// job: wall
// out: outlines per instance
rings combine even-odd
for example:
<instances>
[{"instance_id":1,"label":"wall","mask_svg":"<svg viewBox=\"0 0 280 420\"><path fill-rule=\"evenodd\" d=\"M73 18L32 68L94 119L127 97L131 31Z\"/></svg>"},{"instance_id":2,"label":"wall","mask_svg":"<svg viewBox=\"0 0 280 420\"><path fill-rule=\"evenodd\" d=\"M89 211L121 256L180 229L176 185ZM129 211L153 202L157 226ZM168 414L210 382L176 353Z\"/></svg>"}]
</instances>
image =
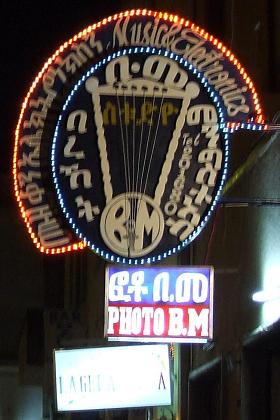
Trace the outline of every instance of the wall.
<instances>
[{"instance_id":1,"label":"wall","mask_svg":"<svg viewBox=\"0 0 280 420\"><path fill-rule=\"evenodd\" d=\"M25 386L19 385L18 376L18 368L14 366L0 366L0 420L40 420L42 417L42 388L39 386Z\"/></svg>"}]
</instances>

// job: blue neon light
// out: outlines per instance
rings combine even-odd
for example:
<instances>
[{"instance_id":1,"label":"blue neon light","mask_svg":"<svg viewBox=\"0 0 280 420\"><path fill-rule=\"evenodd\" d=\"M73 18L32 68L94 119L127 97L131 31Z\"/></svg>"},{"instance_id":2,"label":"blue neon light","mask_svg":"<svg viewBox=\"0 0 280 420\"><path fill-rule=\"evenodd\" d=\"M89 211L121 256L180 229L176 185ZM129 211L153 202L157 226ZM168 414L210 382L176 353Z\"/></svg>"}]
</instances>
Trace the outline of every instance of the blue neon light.
<instances>
[{"instance_id":1,"label":"blue neon light","mask_svg":"<svg viewBox=\"0 0 280 420\"><path fill-rule=\"evenodd\" d=\"M51 154L51 163L53 180L58 200L62 210L72 229L80 239L82 239L95 253L112 262L133 265L144 264L159 261L177 252L194 240L199 234L208 220L213 211L216 206L221 194L224 184L227 172L229 151L229 133L236 131L226 128L224 113L220 103L218 95L209 84L201 72L199 72L196 68L181 57L166 50L152 48L148 47L135 47L121 50L104 59L96 64L85 74L81 78L76 84L68 96L62 109L62 112L58 119L53 139ZM94 74L101 66L107 64L116 57L139 53L144 54L151 53L167 57L182 63L184 67L196 77L209 95L215 105L218 115L218 121L220 132L223 133L224 147L223 157L224 161L223 171L220 177L221 181L209 209L207 213L187 239L181 242L178 246L168 250L161 254L146 258L138 258L132 259L119 256L101 249L87 239L84 235L78 228L67 210L60 188L56 168L55 152L57 144L58 132L60 128L62 117L78 88L85 82L87 78ZM249 128L245 124L241 124L241 128Z\"/></svg>"}]
</instances>

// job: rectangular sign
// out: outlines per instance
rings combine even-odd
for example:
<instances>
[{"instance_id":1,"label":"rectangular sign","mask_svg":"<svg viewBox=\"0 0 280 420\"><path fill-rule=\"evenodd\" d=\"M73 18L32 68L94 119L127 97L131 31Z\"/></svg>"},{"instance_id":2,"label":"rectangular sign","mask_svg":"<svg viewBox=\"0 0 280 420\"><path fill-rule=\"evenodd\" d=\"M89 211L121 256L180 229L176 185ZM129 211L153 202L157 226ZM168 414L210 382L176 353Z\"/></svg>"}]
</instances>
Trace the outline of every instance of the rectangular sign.
<instances>
[{"instance_id":1,"label":"rectangular sign","mask_svg":"<svg viewBox=\"0 0 280 420\"><path fill-rule=\"evenodd\" d=\"M57 411L74 411L98 409L121 408L171 405L170 367L169 362L169 349L167 344L155 344L153 345L145 345L61 350L55 350L54 355Z\"/></svg>"},{"instance_id":2,"label":"rectangular sign","mask_svg":"<svg viewBox=\"0 0 280 420\"><path fill-rule=\"evenodd\" d=\"M114 266L108 266L106 270L105 333L109 340L122 341L165 342L206 342L212 338L213 330L213 267L186 267L182 266L170 267L131 267L127 268Z\"/></svg>"}]
</instances>

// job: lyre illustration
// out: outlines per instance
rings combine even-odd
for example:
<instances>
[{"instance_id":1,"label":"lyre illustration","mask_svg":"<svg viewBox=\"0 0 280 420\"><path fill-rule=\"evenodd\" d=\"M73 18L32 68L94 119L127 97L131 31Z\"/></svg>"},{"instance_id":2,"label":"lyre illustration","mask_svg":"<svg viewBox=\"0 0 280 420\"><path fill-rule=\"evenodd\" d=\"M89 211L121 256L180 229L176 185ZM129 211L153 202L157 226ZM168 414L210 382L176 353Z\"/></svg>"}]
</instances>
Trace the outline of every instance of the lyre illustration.
<instances>
[{"instance_id":1,"label":"lyre illustration","mask_svg":"<svg viewBox=\"0 0 280 420\"><path fill-rule=\"evenodd\" d=\"M109 248L120 255L128 257L138 257L146 255L156 247L162 238L165 226L161 203L171 169L172 163L177 150L181 133L191 101L199 95L200 89L198 84L192 81L188 82L188 74L182 70L173 82L173 86L146 78L129 78L102 85L97 78L93 76L87 79L85 85L92 97L93 111L97 134L97 140L100 158L106 204L101 216L100 227L103 239ZM121 154L115 164L121 165L124 178L123 183L125 190L115 193L114 188L115 183L112 177L112 169L108 153L108 145L112 142L118 142ZM101 103L104 97L114 98L113 118L116 124L110 138L106 138L106 132L104 118L104 108ZM169 142L161 143L161 137L167 133L168 117L173 116ZM161 162L157 158L157 149L163 149L164 153ZM170 99L177 101L178 107L174 106ZM171 60L166 59L165 66ZM133 62L132 68L138 64Z\"/></svg>"}]
</instances>

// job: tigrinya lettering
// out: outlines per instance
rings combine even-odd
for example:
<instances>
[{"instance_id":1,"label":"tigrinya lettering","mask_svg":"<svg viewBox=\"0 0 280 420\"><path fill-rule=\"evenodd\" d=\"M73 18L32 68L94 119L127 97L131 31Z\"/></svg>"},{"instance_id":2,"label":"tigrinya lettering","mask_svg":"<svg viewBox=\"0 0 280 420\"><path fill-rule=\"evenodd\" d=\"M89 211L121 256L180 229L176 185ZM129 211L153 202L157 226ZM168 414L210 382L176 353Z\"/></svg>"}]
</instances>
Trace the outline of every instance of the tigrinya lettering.
<instances>
[{"instance_id":1,"label":"tigrinya lettering","mask_svg":"<svg viewBox=\"0 0 280 420\"><path fill-rule=\"evenodd\" d=\"M179 169L178 174L174 182L172 190L168 200L165 205L164 210L166 215L171 216L175 214L177 210L177 204L180 202L183 189L184 189L186 176L186 171L189 169L192 157L192 138L188 137L187 138L188 134L185 134L183 137L184 146L182 156L178 164Z\"/></svg>"},{"instance_id":2,"label":"tigrinya lettering","mask_svg":"<svg viewBox=\"0 0 280 420\"><path fill-rule=\"evenodd\" d=\"M38 146L36 147L35 147L33 151L27 154L25 153L22 154L22 159L19 159L18 162L18 166L21 170L22 167L28 166L34 168L39 168L40 166L40 162L39 158L40 154L40 147Z\"/></svg>"},{"instance_id":3,"label":"tigrinya lettering","mask_svg":"<svg viewBox=\"0 0 280 420\"><path fill-rule=\"evenodd\" d=\"M59 224L55 218L51 218L51 219L44 221L40 222L38 226L38 234L41 243L44 247L49 248L63 246L69 243L70 241L69 237L65 236L63 230L61 229Z\"/></svg>"},{"instance_id":4,"label":"tigrinya lettering","mask_svg":"<svg viewBox=\"0 0 280 420\"><path fill-rule=\"evenodd\" d=\"M217 144L219 137L219 126L216 124L217 116L213 106L204 106L196 105L189 109L187 116L187 121L189 125L197 125L201 120L203 121L201 133L205 133L205 137L208 141L207 148L201 150L198 156L198 163L204 164L198 171L196 175L195 182L197 186L190 189L188 193L184 197L181 207L177 211L177 206L165 206L165 214L173 217L168 217L166 224L169 228L169 233L175 236L179 237L180 241L184 241L194 230L199 224L201 217L199 209L203 202L208 204L211 203L212 197L208 190L215 185L218 172L221 168L223 155L221 150L217 148Z\"/></svg>"},{"instance_id":5,"label":"tigrinya lettering","mask_svg":"<svg viewBox=\"0 0 280 420\"><path fill-rule=\"evenodd\" d=\"M57 221L53 216L52 212L50 209L49 205L45 204L43 205L27 209L26 213L31 223L38 222L38 234L41 243L44 247L49 248L63 246L70 242L70 238L67 236L65 236L63 230L59 227L59 223Z\"/></svg>"},{"instance_id":6,"label":"tigrinya lettering","mask_svg":"<svg viewBox=\"0 0 280 420\"><path fill-rule=\"evenodd\" d=\"M19 185L22 189L26 184L32 183L34 179L39 180L37 179L41 179L41 172L33 171L28 171L27 173L23 172L19 172L18 175L18 179Z\"/></svg>"},{"instance_id":7,"label":"tigrinya lettering","mask_svg":"<svg viewBox=\"0 0 280 420\"><path fill-rule=\"evenodd\" d=\"M20 138L19 143L22 146L27 146L31 149L29 153L22 153L22 158L18 160L18 168L21 169L27 166L27 167L38 168L40 167L40 148L41 142L42 130L37 130L35 134L31 134L25 135Z\"/></svg>"},{"instance_id":8,"label":"tigrinya lettering","mask_svg":"<svg viewBox=\"0 0 280 420\"><path fill-rule=\"evenodd\" d=\"M41 142L42 132L42 130L37 130L35 134L31 134L25 135L20 138L19 142L21 146L26 145L31 148L35 148L39 146L40 146Z\"/></svg>"},{"instance_id":9,"label":"tigrinya lettering","mask_svg":"<svg viewBox=\"0 0 280 420\"><path fill-rule=\"evenodd\" d=\"M31 205L36 205L41 203L44 195L45 191L44 189L39 187L37 183L33 182L26 185L25 191L21 190L20 193L20 198L26 200L28 200Z\"/></svg>"}]
</instances>

